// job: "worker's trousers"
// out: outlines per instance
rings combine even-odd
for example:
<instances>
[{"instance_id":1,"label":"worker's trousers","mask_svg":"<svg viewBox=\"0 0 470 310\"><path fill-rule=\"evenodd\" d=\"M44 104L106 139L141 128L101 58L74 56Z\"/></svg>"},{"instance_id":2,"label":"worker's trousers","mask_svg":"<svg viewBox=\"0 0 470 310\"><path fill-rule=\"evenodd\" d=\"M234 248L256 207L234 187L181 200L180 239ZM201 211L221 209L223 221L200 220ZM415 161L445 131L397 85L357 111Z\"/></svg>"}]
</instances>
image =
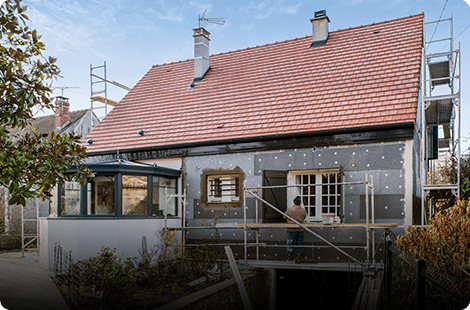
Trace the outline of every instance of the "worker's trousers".
<instances>
[{"instance_id":1,"label":"worker's trousers","mask_svg":"<svg viewBox=\"0 0 470 310\"><path fill-rule=\"evenodd\" d=\"M297 246L296 256L300 256L303 253L304 249L303 247L304 243L304 231L288 231L287 233L287 237L286 250L288 255L293 253L294 249L293 249L292 245L294 245L294 241L296 243L298 247Z\"/></svg>"}]
</instances>

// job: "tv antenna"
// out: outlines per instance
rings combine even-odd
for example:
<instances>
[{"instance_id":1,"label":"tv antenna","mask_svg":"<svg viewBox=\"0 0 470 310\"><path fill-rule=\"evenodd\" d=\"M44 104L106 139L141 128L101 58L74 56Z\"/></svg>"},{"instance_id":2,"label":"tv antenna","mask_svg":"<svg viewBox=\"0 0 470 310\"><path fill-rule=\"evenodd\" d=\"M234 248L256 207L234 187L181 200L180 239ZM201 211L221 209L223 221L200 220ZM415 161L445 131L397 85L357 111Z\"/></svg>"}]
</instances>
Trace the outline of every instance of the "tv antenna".
<instances>
[{"instance_id":1,"label":"tv antenna","mask_svg":"<svg viewBox=\"0 0 470 310\"><path fill-rule=\"evenodd\" d=\"M199 28L204 27L208 24L206 23L211 23L220 25L224 25L225 23L225 22L224 18L206 18L205 15L207 10L206 8L202 15L199 15L198 22L199 20Z\"/></svg>"},{"instance_id":2,"label":"tv antenna","mask_svg":"<svg viewBox=\"0 0 470 310\"><path fill-rule=\"evenodd\" d=\"M50 88L54 90L56 89L60 89L61 91L61 95L63 98L64 94L64 89L70 89L74 88L77 89L80 87L62 87L58 86L56 87L52 87Z\"/></svg>"}]
</instances>

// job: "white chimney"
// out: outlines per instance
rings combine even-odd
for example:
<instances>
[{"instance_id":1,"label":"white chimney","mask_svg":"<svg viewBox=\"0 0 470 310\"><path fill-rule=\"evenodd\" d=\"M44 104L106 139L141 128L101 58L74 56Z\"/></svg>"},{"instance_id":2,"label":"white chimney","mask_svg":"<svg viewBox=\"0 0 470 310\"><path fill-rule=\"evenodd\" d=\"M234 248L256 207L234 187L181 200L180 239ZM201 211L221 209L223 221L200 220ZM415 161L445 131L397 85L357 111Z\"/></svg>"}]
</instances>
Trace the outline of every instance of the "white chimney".
<instances>
[{"instance_id":1,"label":"white chimney","mask_svg":"<svg viewBox=\"0 0 470 310\"><path fill-rule=\"evenodd\" d=\"M311 47L321 46L325 45L328 39L329 35L328 24L330 21L326 14L326 10L321 10L323 11L318 11L314 13L314 18L310 20L312 24L312 42Z\"/></svg>"},{"instance_id":2,"label":"white chimney","mask_svg":"<svg viewBox=\"0 0 470 310\"><path fill-rule=\"evenodd\" d=\"M199 28L193 29L194 33L193 38L194 36L194 82L200 81L205 75L209 69L209 41L210 41L209 37L210 33L206 30L201 27Z\"/></svg>"}]
</instances>

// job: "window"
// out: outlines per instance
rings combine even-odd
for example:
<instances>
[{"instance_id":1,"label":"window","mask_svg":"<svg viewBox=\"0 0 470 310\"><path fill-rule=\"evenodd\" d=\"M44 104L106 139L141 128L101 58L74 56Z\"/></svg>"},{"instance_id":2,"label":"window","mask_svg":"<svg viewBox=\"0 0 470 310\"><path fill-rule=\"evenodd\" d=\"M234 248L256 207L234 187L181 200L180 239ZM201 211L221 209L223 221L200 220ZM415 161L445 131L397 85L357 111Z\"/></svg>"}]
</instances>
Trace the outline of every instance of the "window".
<instances>
[{"instance_id":1,"label":"window","mask_svg":"<svg viewBox=\"0 0 470 310\"><path fill-rule=\"evenodd\" d=\"M90 178L85 186L81 188L78 183L68 182L62 182L58 187L56 199L59 215L65 215L70 214L87 217L146 217L166 214L172 216L177 216L178 210L178 198L168 196L177 194L177 181L182 171L151 164L132 162L121 159L103 162L91 163L87 166L95 173L95 178ZM75 167L65 172L69 175L76 173ZM165 201L165 193L169 198Z\"/></svg>"},{"instance_id":2,"label":"window","mask_svg":"<svg viewBox=\"0 0 470 310\"><path fill-rule=\"evenodd\" d=\"M114 192L115 186L115 176L96 176L94 180L92 178L87 184L87 215L114 215L115 211L115 196Z\"/></svg>"},{"instance_id":3,"label":"window","mask_svg":"<svg viewBox=\"0 0 470 310\"><path fill-rule=\"evenodd\" d=\"M307 211L307 221L313 222L320 221L325 217L333 216L338 221L341 214L341 184L337 184L341 182L341 175L339 171L307 171L305 172L291 172L295 184L301 185L296 195L300 195L302 198L302 202Z\"/></svg>"},{"instance_id":4,"label":"window","mask_svg":"<svg viewBox=\"0 0 470 310\"><path fill-rule=\"evenodd\" d=\"M207 177L208 184L207 185L208 190L207 193L208 194L207 201L210 202L238 202L240 197L239 190L239 178L238 174L236 175L212 175Z\"/></svg>"},{"instance_id":5,"label":"window","mask_svg":"<svg viewBox=\"0 0 470 310\"><path fill-rule=\"evenodd\" d=\"M170 195L176 195L176 179L172 179L161 177L153 177L153 190L152 213L154 215L161 216L165 215L165 194L166 196L166 214L171 216L172 215L177 215L177 197L170 197Z\"/></svg>"},{"instance_id":6,"label":"window","mask_svg":"<svg viewBox=\"0 0 470 310\"><path fill-rule=\"evenodd\" d=\"M200 176L200 205L204 210L225 209L235 209L243 207L243 194L244 196L243 186L246 176L243 170L237 165L234 169L211 168L203 169L202 173Z\"/></svg>"},{"instance_id":7,"label":"window","mask_svg":"<svg viewBox=\"0 0 470 310\"><path fill-rule=\"evenodd\" d=\"M147 206L148 200L148 176L138 176L122 175L122 215L144 215L148 214Z\"/></svg>"},{"instance_id":8,"label":"window","mask_svg":"<svg viewBox=\"0 0 470 310\"><path fill-rule=\"evenodd\" d=\"M61 189L61 206L60 215L80 215L80 193L81 187L79 182L71 181L63 181Z\"/></svg>"}]
</instances>

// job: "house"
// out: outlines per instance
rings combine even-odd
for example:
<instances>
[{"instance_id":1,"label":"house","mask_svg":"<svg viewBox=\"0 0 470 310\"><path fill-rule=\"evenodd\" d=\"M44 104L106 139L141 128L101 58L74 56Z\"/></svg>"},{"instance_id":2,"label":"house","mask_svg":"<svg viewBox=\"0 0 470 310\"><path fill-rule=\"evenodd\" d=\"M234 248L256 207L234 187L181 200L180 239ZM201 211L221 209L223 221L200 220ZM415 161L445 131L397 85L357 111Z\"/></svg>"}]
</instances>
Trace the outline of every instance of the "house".
<instances>
[{"instance_id":1,"label":"house","mask_svg":"<svg viewBox=\"0 0 470 310\"><path fill-rule=\"evenodd\" d=\"M285 227L273 224L286 221L271 205L283 212L299 194L308 213L306 222L321 239L309 234L305 241L311 247L305 252L308 257L320 260L345 261L351 256L363 261L367 260L365 248L371 233L377 242L387 224L398 234L404 232L404 227L419 222L421 215L421 153L420 82L422 65L424 14L334 31L328 31L329 16L318 11L312 21L312 34L304 37L209 56L210 33L204 28L194 29L194 59L153 66L102 122L86 138L90 165L97 175L85 188L63 191L57 210L58 217L41 220L42 247L48 251L41 259L46 266L51 266L52 246L56 242L71 250L79 258L97 253L102 245L116 247L119 253L136 252L144 235L150 243L157 241L153 232L164 227L195 227L214 220L222 229L187 230L184 236L187 242L199 242L208 236L239 244L245 240L269 245L259 249L259 257L285 259ZM237 257L255 257L255 247L244 251L243 246L234 246ZM245 222L267 224L258 230L245 230L236 225ZM74 196L75 214L68 214L69 204L62 202ZM371 220L384 227L365 232ZM334 229L336 225L359 225L360 229ZM370 207L371 180L373 182L374 200L373 211ZM333 227L322 225L329 220Z\"/></svg>"},{"instance_id":2,"label":"house","mask_svg":"<svg viewBox=\"0 0 470 310\"><path fill-rule=\"evenodd\" d=\"M56 109L54 115L43 116L33 119L27 127L22 129L16 128L10 131L10 137L20 136L31 131L32 128L46 136L54 131L59 134L73 132L85 138L93 127L99 123L98 117L90 110L86 110L70 111L70 104L68 98L61 96L57 96L55 101ZM2 202L1 214L5 222L5 232L15 235L21 234L22 230L21 225L21 210L23 210L25 219L35 219L24 224L27 235L37 235L36 230L37 225L35 221L38 217L47 217L50 213L50 202L39 198L31 199L27 199L25 208L23 209L19 206L10 206L7 202L6 192L0 194L4 196ZM53 200L53 210L55 204ZM31 239L27 237L27 242Z\"/></svg>"}]
</instances>

